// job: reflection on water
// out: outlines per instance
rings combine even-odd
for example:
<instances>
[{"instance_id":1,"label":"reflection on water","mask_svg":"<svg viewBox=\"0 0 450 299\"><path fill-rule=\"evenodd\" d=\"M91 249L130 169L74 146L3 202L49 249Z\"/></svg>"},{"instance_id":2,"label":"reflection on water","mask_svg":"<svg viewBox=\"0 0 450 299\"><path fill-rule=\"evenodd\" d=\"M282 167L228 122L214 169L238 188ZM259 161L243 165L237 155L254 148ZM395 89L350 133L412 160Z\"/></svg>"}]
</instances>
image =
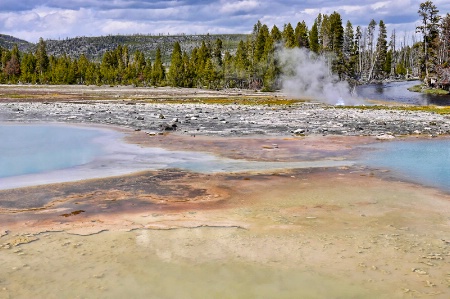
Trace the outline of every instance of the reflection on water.
<instances>
[{"instance_id":1,"label":"reflection on water","mask_svg":"<svg viewBox=\"0 0 450 299\"><path fill-rule=\"evenodd\" d=\"M364 160L364 163L374 167L385 167L393 170L404 178L419 183L440 188L450 192L450 139L442 140L429 140L397 141L377 144L375 147L377 150L367 155Z\"/></svg>"},{"instance_id":2,"label":"reflection on water","mask_svg":"<svg viewBox=\"0 0 450 299\"><path fill-rule=\"evenodd\" d=\"M415 92L410 92L408 88L421 83L420 81L404 81L400 82L393 82L378 84L361 85L356 87L356 91L359 97L366 99L373 100L390 101L408 104L421 105L438 105L445 106L450 105L450 95L432 95Z\"/></svg>"}]
</instances>

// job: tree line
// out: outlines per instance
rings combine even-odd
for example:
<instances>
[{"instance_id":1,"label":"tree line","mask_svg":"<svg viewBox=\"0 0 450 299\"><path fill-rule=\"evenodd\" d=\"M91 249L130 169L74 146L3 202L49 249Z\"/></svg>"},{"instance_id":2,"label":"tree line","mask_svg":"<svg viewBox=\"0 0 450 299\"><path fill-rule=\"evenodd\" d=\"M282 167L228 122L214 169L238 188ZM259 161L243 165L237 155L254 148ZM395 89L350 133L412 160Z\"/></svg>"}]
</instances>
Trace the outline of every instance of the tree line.
<instances>
[{"instance_id":1,"label":"tree line","mask_svg":"<svg viewBox=\"0 0 450 299\"><path fill-rule=\"evenodd\" d=\"M154 57L147 57L139 49L131 54L127 46L120 45L104 54L101 61L90 60L84 55L74 58L64 54L56 56L47 54L45 42L41 37L34 52L21 53L16 45L10 50L0 48L0 83L66 84L160 86L215 88L244 88L268 90L274 90L280 87L279 79L283 69L277 54L280 48L302 48L327 58L331 72L337 74L341 80L347 80L355 83L363 83L386 79L402 79L410 77L423 78L428 85L443 83L450 74L450 15L440 16L439 11L430 0L420 4L418 12L422 24L416 28L423 38L417 41L413 35L411 41L404 36L402 41L394 30L389 37L384 21L371 20L367 26L354 27L349 20L344 24L339 13L319 14L310 29L303 20L298 22L294 28L289 22L280 29L275 25L270 28L259 21L254 25L252 33L244 40L240 41L236 49L224 51L222 39L203 41L200 45L189 51L183 50L178 42L174 43L170 58L170 63L165 64L159 47Z\"/></svg>"}]
</instances>

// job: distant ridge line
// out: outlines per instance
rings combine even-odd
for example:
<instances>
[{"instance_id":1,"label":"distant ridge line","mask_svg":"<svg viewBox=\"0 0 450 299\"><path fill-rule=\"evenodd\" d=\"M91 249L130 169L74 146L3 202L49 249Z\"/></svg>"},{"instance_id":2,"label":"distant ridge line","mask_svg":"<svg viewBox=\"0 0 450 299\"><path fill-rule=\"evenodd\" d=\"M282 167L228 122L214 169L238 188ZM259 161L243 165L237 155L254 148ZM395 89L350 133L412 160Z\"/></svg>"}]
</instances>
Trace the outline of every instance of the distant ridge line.
<instances>
[{"instance_id":1,"label":"distant ridge line","mask_svg":"<svg viewBox=\"0 0 450 299\"><path fill-rule=\"evenodd\" d=\"M230 51L232 54L237 48L238 42L247 40L248 34L195 34L189 35L185 34L171 35L155 35L134 34L130 35L112 35L88 37L85 36L61 39L51 39L45 40L47 47L47 53L54 56L67 55L73 58L77 58L83 54L89 59L96 60L100 60L105 52L113 50L120 45L128 47L130 55L139 50L149 57L154 57L157 47L161 49L163 57L167 59L171 52L175 42L179 42L183 50L189 52L195 47L199 47L203 41L212 43L218 38L222 39L224 51ZM36 44L25 41L8 35L0 34L0 46L10 50L16 43L22 52L35 51Z\"/></svg>"}]
</instances>

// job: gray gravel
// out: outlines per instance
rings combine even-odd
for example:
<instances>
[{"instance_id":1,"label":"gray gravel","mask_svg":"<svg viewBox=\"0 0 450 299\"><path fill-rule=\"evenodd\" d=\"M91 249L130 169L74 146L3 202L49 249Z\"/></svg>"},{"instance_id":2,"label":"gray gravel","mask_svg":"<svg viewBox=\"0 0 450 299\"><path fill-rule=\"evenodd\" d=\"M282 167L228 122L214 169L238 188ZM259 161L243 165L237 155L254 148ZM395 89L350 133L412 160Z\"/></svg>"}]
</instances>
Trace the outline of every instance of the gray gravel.
<instances>
[{"instance_id":1,"label":"gray gravel","mask_svg":"<svg viewBox=\"0 0 450 299\"><path fill-rule=\"evenodd\" d=\"M138 130L143 130L153 134L168 130L175 130L179 133L188 134L227 136L264 135L337 135L360 136L384 136L407 135L413 134L434 136L450 134L450 117L433 113L424 112L393 110L378 110L344 109L319 103L304 103L287 106L258 106L236 105L192 104L162 104L131 102L103 101L95 102L18 102L0 103L0 122L53 122L110 124L128 127Z\"/></svg>"}]
</instances>

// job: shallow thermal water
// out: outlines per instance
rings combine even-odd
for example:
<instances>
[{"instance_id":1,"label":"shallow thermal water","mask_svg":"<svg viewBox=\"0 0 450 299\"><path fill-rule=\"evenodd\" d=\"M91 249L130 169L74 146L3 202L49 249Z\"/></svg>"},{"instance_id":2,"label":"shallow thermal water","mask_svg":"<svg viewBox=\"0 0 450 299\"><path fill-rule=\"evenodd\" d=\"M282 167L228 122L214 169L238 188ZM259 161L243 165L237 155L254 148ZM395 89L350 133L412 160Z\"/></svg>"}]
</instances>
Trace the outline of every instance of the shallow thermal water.
<instances>
[{"instance_id":1,"label":"shallow thermal water","mask_svg":"<svg viewBox=\"0 0 450 299\"><path fill-rule=\"evenodd\" d=\"M283 163L279 162L256 162L221 158L210 154L185 151L172 151L159 148L145 148L123 142L121 138L125 135L116 131L100 128L54 124L43 124L15 125L0 125L0 138L2 142L0 146L0 189L4 189L35 185L128 174L137 171L176 168L205 173L228 172L293 168L326 167L346 166L351 165L351 161L327 160Z\"/></svg>"},{"instance_id":2,"label":"shallow thermal water","mask_svg":"<svg viewBox=\"0 0 450 299\"><path fill-rule=\"evenodd\" d=\"M385 143L381 143L370 146L376 148L363 158L363 163L370 166L387 168L394 171L396 175L404 179L425 185L437 187L446 191L450 192L450 139L445 139L441 140L410 140L396 141Z\"/></svg>"}]
</instances>

